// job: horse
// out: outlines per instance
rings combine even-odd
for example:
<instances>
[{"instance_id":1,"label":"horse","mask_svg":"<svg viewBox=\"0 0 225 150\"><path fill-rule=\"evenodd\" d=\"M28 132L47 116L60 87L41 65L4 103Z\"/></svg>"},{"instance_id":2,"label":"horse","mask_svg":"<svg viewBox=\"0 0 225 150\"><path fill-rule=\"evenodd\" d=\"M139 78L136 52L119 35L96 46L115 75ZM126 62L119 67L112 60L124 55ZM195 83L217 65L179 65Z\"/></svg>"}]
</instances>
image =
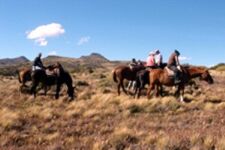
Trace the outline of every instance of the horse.
<instances>
[{"instance_id":1,"label":"horse","mask_svg":"<svg viewBox=\"0 0 225 150\"><path fill-rule=\"evenodd\" d=\"M149 86L149 74L152 69L148 68L150 69L141 70L138 72L137 73L135 82L136 82L134 95L134 99L135 97L140 98L140 95L143 88L144 90L145 85L148 84ZM154 67L157 68L159 68L164 69L167 65L167 63L163 63L159 66ZM162 92L163 88L161 86L160 88L160 94L162 97Z\"/></svg>"},{"instance_id":2,"label":"horse","mask_svg":"<svg viewBox=\"0 0 225 150\"><path fill-rule=\"evenodd\" d=\"M23 91L23 88L28 88L28 86L26 84L27 82L32 81L31 75L32 73L32 69L29 67L30 68L26 67L28 68L23 68L19 70L17 70L19 84L20 82L21 84L19 88L19 90L22 94ZM50 65L46 67L46 70L52 70L54 68L55 64L54 65ZM42 86L41 88L45 88L45 96L47 92L47 87Z\"/></svg>"},{"instance_id":3,"label":"horse","mask_svg":"<svg viewBox=\"0 0 225 150\"><path fill-rule=\"evenodd\" d=\"M57 63L51 70L53 71L53 75L47 75L45 70L35 70L32 76L32 81L31 94L33 94L35 98L36 96L36 89L40 82L41 83L44 85L45 89L47 86L56 85L56 89L55 98L57 99L59 98L59 94L62 84L66 84L67 86L67 93L70 98L70 100L73 100L74 98L74 91L73 82L72 78L68 72L64 70L60 63Z\"/></svg>"},{"instance_id":4,"label":"horse","mask_svg":"<svg viewBox=\"0 0 225 150\"><path fill-rule=\"evenodd\" d=\"M117 87L118 95L120 95L120 88L122 87L123 92L126 94L127 94L127 92L124 87L123 81L125 80L123 79L126 79L130 81L135 81L136 77L136 73L141 70L145 69L146 68L142 65L139 65L133 68L129 68L131 67L124 65L120 65L122 66L118 66L114 69L113 69L112 73L114 82L118 83L117 84Z\"/></svg>"},{"instance_id":5,"label":"horse","mask_svg":"<svg viewBox=\"0 0 225 150\"><path fill-rule=\"evenodd\" d=\"M182 71L182 73L181 82L178 84L178 88L175 94L175 95L180 96L180 101L183 102L184 89L186 84L188 84L188 80L189 81L194 78L200 77L200 80L203 80L209 83L209 84L213 84L214 81L208 70L204 68L200 67L188 66L190 67L181 67ZM171 78L169 75L167 70L165 69L153 69L149 75L150 85L148 89L147 94L148 98L150 98L150 94L152 89L156 88L156 90L155 95L158 96L159 94L159 87L161 87L163 85L169 86L173 86L177 84L174 84L174 78Z\"/></svg>"},{"instance_id":6,"label":"horse","mask_svg":"<svg viewBox=\"0 0 225 150\"><path fill-rule=\"evenodd\" d=\"M141 93L141 90L146 86L144 85L149 84L149 76L150 70L146 70L148 69L144 70L141 70L137 72L136 77L136 81L135 79L136 84L135 86L134 99L137 95L137 98L139 98Z\"/></svg>"},{"instance_id":7,"label":"horse","mask_svg":"<svg viewBox=\"0 0 225 150\"><path fill-rule=\"evenodd\" d=\"M23 87L28 87L26 84L26 82L31 81L31 75L32 71L31 68L23 68L17 71L18 76L18 80L20 84L21 82L21 85L19 89L19 90L22 94L22 92Z\"/></svg>"}]
</instances>

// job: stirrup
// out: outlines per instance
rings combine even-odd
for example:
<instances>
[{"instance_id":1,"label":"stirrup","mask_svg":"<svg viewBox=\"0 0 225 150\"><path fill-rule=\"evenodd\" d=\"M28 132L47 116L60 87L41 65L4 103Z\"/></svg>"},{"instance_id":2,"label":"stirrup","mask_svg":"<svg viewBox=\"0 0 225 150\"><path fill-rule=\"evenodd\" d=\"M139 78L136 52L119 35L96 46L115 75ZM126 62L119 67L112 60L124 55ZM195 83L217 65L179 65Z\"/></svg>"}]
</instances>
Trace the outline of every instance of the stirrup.
<instances>
[{"instance_id":1,"label":"stirrup","mask_svg":"<svg viewBox=\"0 0 225 150\"><path fill-rule=\"evenodd\" d=\"M177 84L181 83L181 80L175 80L174 83Z\"/></svg>"}]
</instances>

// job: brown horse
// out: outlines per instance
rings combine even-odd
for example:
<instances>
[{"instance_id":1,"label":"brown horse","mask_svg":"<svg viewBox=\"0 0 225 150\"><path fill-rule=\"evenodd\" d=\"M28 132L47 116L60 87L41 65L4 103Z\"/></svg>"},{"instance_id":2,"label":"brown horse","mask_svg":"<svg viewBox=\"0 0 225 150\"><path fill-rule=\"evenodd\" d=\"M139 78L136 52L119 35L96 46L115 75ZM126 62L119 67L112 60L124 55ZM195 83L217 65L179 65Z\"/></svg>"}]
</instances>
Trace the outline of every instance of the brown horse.
<instances>
[{"instance_id":1,"label":"brown horse","mask_svg":"<svg viewBox=\"0 0 225 150\"><path fill-rule=\"evenodd\" d=\"M128 66L124 65L120 65L122 66L119 66L114 69L113 68L112 75L113 73L113 78L114 82L118 83L117 85L118 91L118 95L120 95L120 88L122 87L123 90L126 95L127 93L127 92L124 87L123 80L124 82L124 79L131 81L134 81L136 78L136 73L141 70L145 69L145 67L143 65L137 66L132 69Z\"/></svg>"},{"instance_id":2,"label":"brown horse","mask_svg":"<svg viewBox=\"0 0 225 150\"><path fill-rule=\"evenodd\" d=\"M178 96L180 96L180 101L184 102L183 101L183 99L185 84L186 84L192 79L198 77L200 77L200 79L205 81L211 84L214 82L212 77L207 69L200 67L193 67L189 66L191 67L182 67L182 76L181 80L182 82L178 84L178 88L175 94ZM148 98L150 98L150 96L151 90L156 89L156 96L160 95L159 94L159 87L161 87L163 85L170 86L174 86L174 78L169 77L168 73L166 69L152 69L150 75L149 74L150 85L148 89L147 94ZM180 92L181 90L181 94Z\"/></svg>"},{"instance_id":3,"label":"brown horse","mask_svg":"<svg viewBox=\"0 0 225 150\"><path fill-rule=\"evenodd\" d=\"M17 71L18 73L18 79L21 84L20 88L20 92L22 92L23 87L27 87L26 82L31 81L31 72L32 72L31 68L23 68Z\"/></svg>"}]
</instances>

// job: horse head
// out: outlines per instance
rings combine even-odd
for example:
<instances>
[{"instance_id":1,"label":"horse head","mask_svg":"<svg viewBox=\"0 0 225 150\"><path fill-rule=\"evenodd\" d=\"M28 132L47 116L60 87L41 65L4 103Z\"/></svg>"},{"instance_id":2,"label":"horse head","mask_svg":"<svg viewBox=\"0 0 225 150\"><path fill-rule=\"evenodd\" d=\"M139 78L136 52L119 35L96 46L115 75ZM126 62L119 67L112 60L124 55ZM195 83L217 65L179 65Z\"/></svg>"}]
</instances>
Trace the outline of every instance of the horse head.
<instances>
[{"instance_id":1,"label":"horse head","mask_svg":"<svg viewBox=\"0 0 225 150\"><path fill-rule=\"evenodd\" d=\"M213 84L214 82L214 81L208 70L206 70L201 74L200 79L201 80L203 80L210 84Z\"/></svg>"}]
</instances>

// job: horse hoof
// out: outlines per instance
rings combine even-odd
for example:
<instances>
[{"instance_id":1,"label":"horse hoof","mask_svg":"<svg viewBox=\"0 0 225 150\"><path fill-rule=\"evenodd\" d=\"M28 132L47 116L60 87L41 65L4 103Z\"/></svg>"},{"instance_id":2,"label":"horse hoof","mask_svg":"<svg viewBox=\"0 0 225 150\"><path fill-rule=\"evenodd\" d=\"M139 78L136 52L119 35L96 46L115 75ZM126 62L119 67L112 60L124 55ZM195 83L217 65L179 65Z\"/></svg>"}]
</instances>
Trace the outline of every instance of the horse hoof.
<instances>
[{"instance_id":1,"label":"horse hoof","mask_svg":"<svg viewBox=\"0 0 225 150\"><path fill-rule=\"evenodd\" d=\"M73 98L69 98L69 102L73 101L75 99Z\"/></svg>"}]
</instances>

